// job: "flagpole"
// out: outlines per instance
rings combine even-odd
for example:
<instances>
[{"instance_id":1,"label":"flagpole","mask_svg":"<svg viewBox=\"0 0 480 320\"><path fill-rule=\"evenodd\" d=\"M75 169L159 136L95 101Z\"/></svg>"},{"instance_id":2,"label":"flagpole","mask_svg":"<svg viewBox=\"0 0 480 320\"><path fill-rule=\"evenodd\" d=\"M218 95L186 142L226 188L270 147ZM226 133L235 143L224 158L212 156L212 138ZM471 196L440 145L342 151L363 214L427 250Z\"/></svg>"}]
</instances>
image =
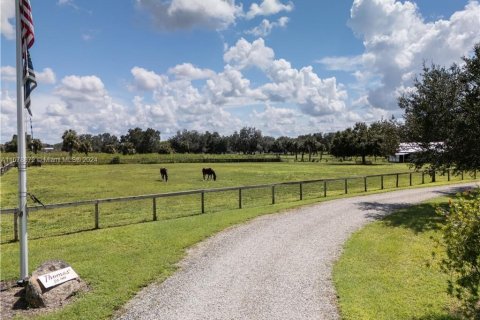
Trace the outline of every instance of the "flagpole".
<instances>
[{"instance_id":1,"label":"flagpole","mask_svg":"<svg viewBox=\"0 0 480 320\"><path fill-rule=\"evenodd\" d=\"M22 57L22 36L21 31L20 0L15 0L16 12L16 65L17 87L17 135L18 159L17 159L19 178L19 198L18 219L20 220L19 227L20 259L20 278L19 282L24 283L28 275L28 246L27 223L27 193L26 156L26 141L24 119L23 68Z\"/></svg>"}]
</instances>

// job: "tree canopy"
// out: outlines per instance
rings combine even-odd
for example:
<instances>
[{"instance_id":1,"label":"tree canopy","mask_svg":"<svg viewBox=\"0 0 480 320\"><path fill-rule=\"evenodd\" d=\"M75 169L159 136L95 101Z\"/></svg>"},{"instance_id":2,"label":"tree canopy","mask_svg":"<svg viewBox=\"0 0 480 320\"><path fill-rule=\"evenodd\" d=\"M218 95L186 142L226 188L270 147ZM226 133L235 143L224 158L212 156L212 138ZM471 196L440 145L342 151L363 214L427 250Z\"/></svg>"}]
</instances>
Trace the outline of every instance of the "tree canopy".
<instances>
[{"instance_id":1,"label":"tree canopy","mask_svg":"<svg viewBox=\"0 0 480 320\"><path fill-rule=\"evenodd\" d=\"M480 43L474 47L472 56L463 58L464 64L460 66L454 64L448 68L436 65L429 67L424 65L422 73L414 82L414 89L402 95L399 99L399 106L405 110L405 132L408 139L419 144L423 151L412 159L413 164L418 168L425 166L441 170L451 169L468 171L480 169Z\"/></svg>"}]
</instances>

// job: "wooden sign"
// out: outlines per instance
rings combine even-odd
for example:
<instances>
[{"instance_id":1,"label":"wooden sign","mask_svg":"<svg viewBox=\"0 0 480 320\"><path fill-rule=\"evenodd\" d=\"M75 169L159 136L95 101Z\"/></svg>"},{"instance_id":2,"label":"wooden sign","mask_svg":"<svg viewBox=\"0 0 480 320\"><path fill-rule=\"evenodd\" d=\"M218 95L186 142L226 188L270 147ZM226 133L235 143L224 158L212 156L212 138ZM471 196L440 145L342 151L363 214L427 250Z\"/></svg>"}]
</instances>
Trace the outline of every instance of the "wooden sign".
<instances>
[{"instance_id":1,"label":"wooden sign","mask_svg":"<svg viewBox=\"0 0 480 320\"><path fill-rule=\"evenodd\" d=\"M43 275L39 276L38 278L42 284L45 288L49 288L60 284L73 279L78 278L78 276L74 270L70 267L60 269L50 273Z\"/></svg>"}]
</instances>

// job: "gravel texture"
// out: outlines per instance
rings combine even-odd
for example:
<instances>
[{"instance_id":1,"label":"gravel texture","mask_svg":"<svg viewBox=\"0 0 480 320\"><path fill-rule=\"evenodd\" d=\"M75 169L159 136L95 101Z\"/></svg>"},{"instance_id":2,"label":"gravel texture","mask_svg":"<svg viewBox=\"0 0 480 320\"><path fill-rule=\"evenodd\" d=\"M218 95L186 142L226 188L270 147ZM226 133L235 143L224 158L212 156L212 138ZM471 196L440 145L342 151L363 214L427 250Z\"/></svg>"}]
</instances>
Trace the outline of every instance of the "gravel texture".
<instances>
[{"instance_id":1,"label":"gravel texture","mask_svg":"<svg viewBox=\"0 0 480 320\"><path fill-rule=\"evenodd\" d=\"M153 284L145 288L117 314L116 318L124 320L131 319L210 319L340 319L336 304L336 295L331 278L332 266L341 253L343 244L350 234L366 223L402 207L421 202L446 193L456 192L475 183L460 185L413 189L329 201L280 213L257 218L245 224L225 230L189 250L187 257L182 262L179 271L162 283Z\"/></svg>"}]
</instances>

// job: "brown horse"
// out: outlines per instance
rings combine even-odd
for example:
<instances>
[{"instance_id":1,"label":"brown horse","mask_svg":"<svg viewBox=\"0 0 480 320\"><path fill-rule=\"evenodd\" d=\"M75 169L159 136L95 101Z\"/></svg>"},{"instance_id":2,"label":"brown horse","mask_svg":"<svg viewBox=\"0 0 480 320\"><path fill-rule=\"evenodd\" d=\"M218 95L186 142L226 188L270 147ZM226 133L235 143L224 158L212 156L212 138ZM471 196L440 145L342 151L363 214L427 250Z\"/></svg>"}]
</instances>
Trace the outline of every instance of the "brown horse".
<instances>
[{"instance_id":1,"label":"brown horse","mask_svg":"<svg viewBox=\"0 0 480 320\"><path fill-rule=\"evenodd\" d=\"M212 180L216 181L216 175L215 171L211 168L203 168L202 171L204 181L206 178L207 180L214 179Z\"/></svg>"},{"instance_id":2,"label":"brown horse","mask_svg":"<svg viewBox=\"0 0 480 320\"><path fill-rule=\"evenodd\" d=\"M160 168L160 172L162 180L163 181L168 182L168 176L167 169L165 168Z\"/></svg>"}]
</instances>

